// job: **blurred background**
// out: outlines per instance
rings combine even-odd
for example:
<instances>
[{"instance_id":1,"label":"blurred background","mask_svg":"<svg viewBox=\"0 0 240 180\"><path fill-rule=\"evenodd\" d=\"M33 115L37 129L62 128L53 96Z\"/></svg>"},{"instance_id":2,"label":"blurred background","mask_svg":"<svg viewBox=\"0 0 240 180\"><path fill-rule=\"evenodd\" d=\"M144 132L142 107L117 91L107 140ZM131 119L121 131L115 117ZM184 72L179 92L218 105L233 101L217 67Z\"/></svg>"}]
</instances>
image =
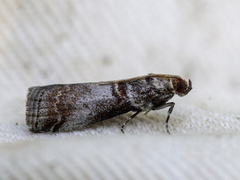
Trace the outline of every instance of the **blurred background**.
<instances>
[{"instance_id":1,"label":"blurred background","mask_svg":"<svg viewBox=\"0 0 240 180\"><path fill-rule=\"evenodd\" d=\"M125 1L115 2L108 0L99 1L59 0L46 1L13 0L1 2L0 11L0 81L1 93L0 114L5 117L18 113L23 118L27 91L27 87L34 86L61 83L76 83L94 81L115 80L153 73L175 74L187 79L192 79L194 90L180 102L186 104L208 109L232 112L239 112L240 94L240 80L239 76L240 56L240 31L239 10L240 2L235 0L225 1L208 1L204 0L160 1L153 0L147 1Z\"/></svg>"},{"instance_id":2,"label":"blurred background","mask_svg":"<svg viewBox=\"0 0 240 180\"><path fill-rule=\"evenodd\" d=\"M201 118L204 122L209 120L210 124L203 127L215 126L227 127L236 125L235 130L240 131L239 117L240 89L239 69L240 65L240 1L234 0L225 1L189 0L176 1L172 0L124 0L120 1L104 0L99 1L89 0L43 0L39 1L25 0L2 0L0 8L0 128L1 141L5 142L20 139L32 136L27 130L25 123L25 104L28 87L62 83L77 83L116 80L143 75L150 73L179 75L185 79L192 79L193 89L187 96L182 98L174 97L173 101L176 102L176 114L192 115L188 120L192 123L199 119L198 128L202 125ZM215 116L215 119L224 117L219 125L207 117ZM124 116L116 127L123 122L126 117ZM192 113L200 111L196 118ZM229 116L236 118L231 121L227 118ZM229 120L228 125L224 124L225 119ZM13 135L18 132L18 136Z\"/></svg>"}]
</instances>

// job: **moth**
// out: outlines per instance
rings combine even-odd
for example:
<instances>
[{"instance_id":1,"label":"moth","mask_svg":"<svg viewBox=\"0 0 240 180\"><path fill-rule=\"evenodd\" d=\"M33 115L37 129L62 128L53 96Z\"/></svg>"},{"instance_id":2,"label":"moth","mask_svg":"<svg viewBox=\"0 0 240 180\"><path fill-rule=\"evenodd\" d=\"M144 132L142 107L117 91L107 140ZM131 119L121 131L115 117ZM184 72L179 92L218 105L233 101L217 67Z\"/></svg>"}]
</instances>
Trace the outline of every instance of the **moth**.
<instances>
[{"instance_id":1,"label":"moth","mask_svg":"<svg viewBox=\"0 0 240 180\"><path fill-rule=\"evenodd\" d=\"M179 76L162 74L147 74L149 75L114 81L99 82L72 84L59 84L43 86L30 87L28 91L26 107L26 123L31 131L35 133L52 132L64 132L82 129L96 123L131 111L136 112L124 122L121 128L122 133L126 124L141 112L145 112L145 114L152 110L159 110L165 108L169 108L166 120L166 129L169 134L168 123L175 104L174 102L167 102L176 94L179 96L185 96L191 91L192 87L191 79L187 82Z\"/></svg>"}]
</instances>

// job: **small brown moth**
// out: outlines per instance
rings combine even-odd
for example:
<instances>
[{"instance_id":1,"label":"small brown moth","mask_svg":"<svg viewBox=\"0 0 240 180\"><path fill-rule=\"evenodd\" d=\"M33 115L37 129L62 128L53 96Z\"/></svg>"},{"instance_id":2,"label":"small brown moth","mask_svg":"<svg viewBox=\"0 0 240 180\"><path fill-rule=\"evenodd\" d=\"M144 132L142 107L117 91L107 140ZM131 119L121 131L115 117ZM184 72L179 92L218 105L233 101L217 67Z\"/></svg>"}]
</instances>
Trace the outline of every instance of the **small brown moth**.
<instances>
[{"instance_id":1,"label":"small brown moth","mask_svg":"<svg viewBox=\"0 0 240 180\"><path fill-rule=\"evenodd\" d=\"M82 129L90 125L131 111L136 112L130 118L123 123L121 130L123 132L124 126L132 119L141 112L147 113L152 110L157 110L169 107L168 114L166 121L166 129L169 134L168 122L175 104L174 102L168 102L175 94L182 96L186 95L191 91L192 87L191 79L188 83L180 77L175 75L149 74L150 75L115 81L100 82L92 83L68 84L59 84L53 85L32 87L28 89L26 108L26 122L29 127L29 130L36 133L41 132L62 132Z\"/></svg>"}]
</instances>

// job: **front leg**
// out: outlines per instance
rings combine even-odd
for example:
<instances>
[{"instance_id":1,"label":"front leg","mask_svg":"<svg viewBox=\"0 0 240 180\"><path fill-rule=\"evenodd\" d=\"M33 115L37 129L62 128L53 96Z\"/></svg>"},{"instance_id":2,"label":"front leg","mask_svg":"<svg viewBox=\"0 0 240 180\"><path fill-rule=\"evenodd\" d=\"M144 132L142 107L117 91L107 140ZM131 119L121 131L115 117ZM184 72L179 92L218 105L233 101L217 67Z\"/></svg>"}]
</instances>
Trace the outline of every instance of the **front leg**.
<instances>
[{"instance_id":1,"label":"front leg","mask_svg":"<svg viewBox=\"0 0 240 180\"><path fill-rule=\"evenodd\" d=\"M165 122L167 131L170 135L170 133L168 127L168 125L169 119L174 107L175 103L173 102L169 102L167 103L166 103L158 107L153 108L152 110L156 110L163 109L169 107L170 107L168 111L168 115Z\"/></svg>"},{"instance_id":2,"label":"front leg","mask_svg":"<svg viewBox=\"0 0 240 180\"><path fill-rule=\"evenodd\" d=\"M145 115L146 114L151 110L158 110L163 109L169 107L170 107L168 111L168 115L166 121L165 120L167 132L170 134L168 127L168 123L175 104L176 103L172 102L165 103L172 98L174 94L172 93L171 93L169 94L155 98L150 101L146 106L145 104L146 111Z\"/></svg>"}]
</instances>

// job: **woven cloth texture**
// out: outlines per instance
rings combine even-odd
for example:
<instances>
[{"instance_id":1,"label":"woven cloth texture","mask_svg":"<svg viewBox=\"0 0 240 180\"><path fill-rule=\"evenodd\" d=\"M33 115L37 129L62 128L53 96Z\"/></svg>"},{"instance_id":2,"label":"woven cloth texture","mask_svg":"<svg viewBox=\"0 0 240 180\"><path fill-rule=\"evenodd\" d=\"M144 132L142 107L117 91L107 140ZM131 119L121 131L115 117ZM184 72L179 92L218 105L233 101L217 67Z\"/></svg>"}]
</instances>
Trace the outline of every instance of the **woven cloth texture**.
<instances>
[{"instance_id":1,"label":"woven cloth texture","mask_svg":"<svg viewBox=\"0 0 240 180\"><path fill-rule=\"evenodd\" d=\"M239 16L240 1L234 0L225 1L189 0L174 1L154 0L127 0L120 1L104 0L100 1L88 0L43 0L39 1L23 0L2 0L0 8L0 154L0 179L240 179L239 139L240 125L240 80L239 76L240 58L240 25ZM66 133L36 134L29 132L25 122L25 110L26 96L28 87L52 84L91 82L115 80L145 75L150 73L179 75L185 79L191 79L193 83L193 90L186 96L181 98L175 97L171 100L176 103L171 117L169 127L171 135L167 134L164 125L167 114L167 109L146 114L140 114L127 124L124 135L120 130L122 123L133 114L129 113L99 123L83 130Z\"/></svg>"}]
</instances>

